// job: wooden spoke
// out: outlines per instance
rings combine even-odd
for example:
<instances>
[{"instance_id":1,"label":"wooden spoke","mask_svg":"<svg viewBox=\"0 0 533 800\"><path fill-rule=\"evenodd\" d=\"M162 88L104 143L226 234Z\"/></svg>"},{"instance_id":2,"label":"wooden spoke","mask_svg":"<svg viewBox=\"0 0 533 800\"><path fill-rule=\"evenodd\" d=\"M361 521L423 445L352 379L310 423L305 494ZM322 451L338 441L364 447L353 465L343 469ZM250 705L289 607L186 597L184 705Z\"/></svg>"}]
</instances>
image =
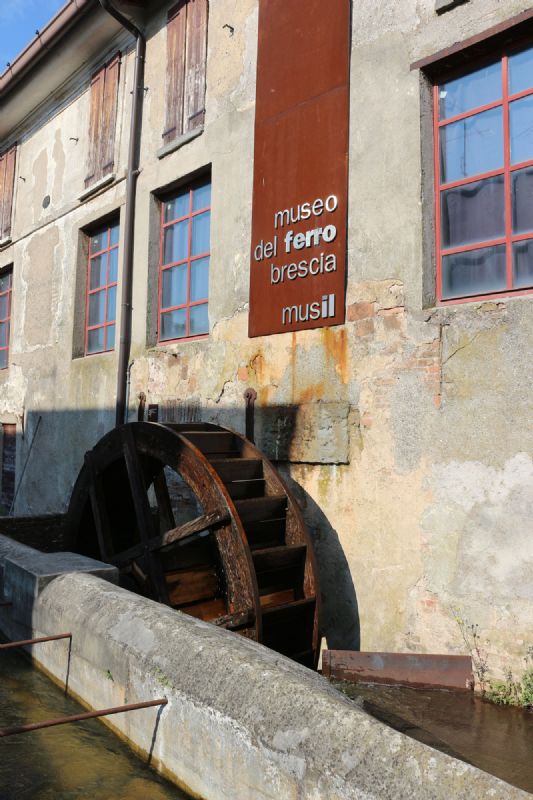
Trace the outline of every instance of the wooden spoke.
<instances>
[{"instance_id":1,"label":"wooden spoke","mask_svg":"<svg viewBox=\"0 0 533 800\"><path fill-rule=\"evenodd\" d=\"M106 502L101 477L96 473L93 458L90 452L85 453L85 465L91 477L90 490L90 498L93 515L101 556L104 561L109 562L113 550L111 533L109 521L107 513Z\"/></svg>"},{"instance_id":2,"label":"wooden spoke","mask_svg":"<svg viewBox=\"0 0 533 800\"><path fill-rule=\"evenodd\" d=\"M164 469L162 469L155 477L153 482L154 490L159 510L160 522L161 529L165 531L172 529L175 525L175 521Z\"/></svg>"},{"instance_id":3,"label":"wooden spoke","mask_svg":"<svg viewBox=\"0 0 533 800\"><path fill-rule=\"evenodd\" d=\"M132 426L125 426L120 429L124 455L139 532L144 546L143 551L146 558L150 579L155 590L161 602L168 603L168 593L165 578L160 562L153 558L149 545L149 540L153 537L153 521L141 464L136 448Z\"/></svg>"},{"instance_id":4,"label":"wooden spoke","mask_svg":"<svg viewBox=\"0 0 533 800\"><path fill-rule=\"evenodd\" d=\"M166 532L161 538L161 545L156 549L160 549L170 544L184 539L193 535L201 533L207 529L216 527L229 521L231 514L225 509L221 511L217 511L202 515L193 520Z\"/></svg>"},{"instance_id":5,"label":"wooden spoke","mask_svg":"<svg viewBox=\"0 0 533 800\"><path fill-rule=\"evenodd\" d=\"M220 627L224 627L228 629L233 629L250 625L254 618L254 611L251 609L238 613L227 615L211 620L212 623Z\"/></svg>"},{"instance_id":6,"label":"wooden spoke","mask_svg":"<svg viewBox=\"0 0 533 800\"><path fill-rule=\"evenodd\" d=\"M152 552L158 551L175 542L196 536L210 529L227 522L230 519L228 511L217 511L202 515L193 520L173 529L162 535L154 537L145 542L140 543L118 554L111 559L111 562L118 566L127 564L147 551Z\"/></svg>"}]
</instances>

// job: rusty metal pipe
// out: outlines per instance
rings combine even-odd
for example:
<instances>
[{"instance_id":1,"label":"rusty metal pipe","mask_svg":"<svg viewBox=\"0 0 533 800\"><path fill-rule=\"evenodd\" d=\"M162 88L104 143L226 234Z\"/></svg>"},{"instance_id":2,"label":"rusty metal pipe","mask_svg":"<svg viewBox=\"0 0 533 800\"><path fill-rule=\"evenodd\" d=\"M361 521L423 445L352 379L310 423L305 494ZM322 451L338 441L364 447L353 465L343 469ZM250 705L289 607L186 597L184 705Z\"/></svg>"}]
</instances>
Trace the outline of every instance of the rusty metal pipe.
<instances>
[{"instance_id":1,"label":"rusty metal pipe","mask_svg":"<svg viewBox=\"0 0 533 800\"><path fill-rule=\"evenodd\" d=\"M0 650L5 649L10 649L18 647L36 644L44 642L53 641L63 639L72 639L72 633L66 633L62 634L45 637L41 637L33 639L24 640L2 644L0 644Z\"/></svg>"},{"instance_id":2,"label":"rusty metal pipe","mask_svg":"<svg viewBox=\"0 0 533 800\"><path fill-rule=\"evenodd\" d=\"M154 706L165 706L168 702L166 697L161 699L131 704L90 712L53 719L35 723L3 729L0 730L0 738L29 732L55 726L101 717Z\"/></svg>"}]
</instances>

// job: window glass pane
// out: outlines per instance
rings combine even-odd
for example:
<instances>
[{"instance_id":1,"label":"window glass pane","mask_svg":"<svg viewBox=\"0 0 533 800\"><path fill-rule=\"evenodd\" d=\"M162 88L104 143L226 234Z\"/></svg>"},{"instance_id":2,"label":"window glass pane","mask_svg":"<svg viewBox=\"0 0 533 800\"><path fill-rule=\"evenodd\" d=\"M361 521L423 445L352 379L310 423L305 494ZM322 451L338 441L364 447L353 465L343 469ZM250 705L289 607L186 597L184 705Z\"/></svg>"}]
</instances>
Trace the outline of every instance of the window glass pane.
<instances>
[{"instance_id":1,"label":"window glass pane","mask_svg":"<svg viewBox=\"0 0 533 800\"><path fill-rule=\"evenodd\" d=\"M109 267L108 282L113 283L117 281L118 271L118 249L112 249L109 254Z\"/></svg>"},{"instance_id":2,"label":"window glass pane","mask_svg":"<svg viewBox=\"0 0 533 800\"><path fill-rule=\"evenodd\" d=\"M0 295L0 320L7 318L8 314L8 296L8 294Z\"/></svg>"},{"instance_id":3,"label":"window glass pane","mask_svg":"<svg viewBox=\"0 0 533 800\"><path fill-rule=\"evenodd\" d=\"M89 296L89 301L88 324L90 326L99 324L104 322L106 291L103 290Z\"/></svg>"},{"instance_id":4,"label":"window glass pane","mask_svg":"<svg viewBox=\"0 0 533 800\"><path fill-rule=\"evenodd\" d=\"M533 167L511 172L512 190L512 215L513 233L518 234L533 231Z\"/></svg>"},{"instance_id":5,"label":"window glass pane","mask_svg":"<svg viewBox=\"0 0 533 800\"><path fill-rule=\"evenodd\" d=\"M10 288L11 284L11 273L6 274L2 275L4 276L0 276L0 292L4 292L8 290Z\"/></svg>"},{"instance_id":6,"label":"window glass pane","mask_svg":"<svg viewBox=\"0 0 533 800\"><path fill-rule=\"evenodd\" d=\"M106 328L106 350L110 350L114 349L115 345L115 325L111 325Z\"/></svg>"},{"instance_id":7,"label":"window glass pane","mask_svg":"<svg viewBox=\"0 0 533 800\"><path fill-rule=\"evenodd\" d=\"M187 301L187 265L180 266L171 268L163 271L162 276L162 308L167 308L185 304Z\"/></svg>"},{"instance_id":8,"label":"window glass pane","mask_svg":"<svg viewBox=\"0 0 533 800\"><path fill-rule=\"evenodd\" d=\"M8 351L6 350L0 350L0 369L3 369L7 367L8 363Z\"/></svg>"},{"instance_id":9,"label":"window glass pane","mask_svg":"<svg viewBox=\"0 0 533 800\"><path fill-rule=\"evenodd\" d=\"M513 244L513 286L516 288L533 287L533 240L528 240Z\"/></svg>"},{"instance_id":10,"label":"window glass pane","mask_svg":"<svg viewBox=\"0 0 533 800\"><path fill-rule=\"evenodd\" d=\"M524 161L533 159L533 96L528 96L510 104L509 108L510 114L510 131L511 163L516 164Z\"/></svg>"},{"instance_id":11,"label":"window glass pane","mask_svg":"<svg viewBox=\"0 0 533 800\"><path fill-rule=\"evenodd\" d=\"M209 183L198 187L193 190L193 212L204 208L210 207L211 201L211 184Z\"/></svg>"},{"instance_id":12,"label":"window glass pane","mask_svg":"<svg viewBox=\"0 0 533 800\"><path fill-rule=\"evenodd\" d=\"M198 306L194 306L190 308L190 335L193 336L208 333L209 328L208 317L208 304L203 304Z\"/></svg>"},{"instance_id":13,"label":"window glass pane","mask_svg":"<svg viewBox=\"0 0 533 800\"><path fill-rule=\"evenodd\" d=\"M91 353L100 352L104 350L104 329L105 328L101 327L88 331L87 348L87 353Z\"/></svg>"},{"instance_id":14,"label":"window glass pane","mask_svg":"<svg viewBox=\"0 0 533 800\"><path fill-rule=\"evenodd\" d=\"M186 309L181 309L179 310L173 311L161 314L161 340L177 339L186 336Z\"/></svg>"},{"instance_id":15,"label":"window glass pane","mask_svg":"<svg viewBox=\"0 0 533 800\"><path fill-rule=\"evenodd\" d=\"M90 250L91 254L96 253L108 247L108 228L98 233L92 234L90 242Z\"/></svg>"},{"instance_id":16,"label":"window glass pane","mask_svg":"<svg viewBox=\"0 0 533 800\"><path fill-rule=\"evenodd\" d=\"M116 287L111 287L113 288L108 289L107 296L107 311L106 320L107 322L114 321L116 316Z\"/></svg>"},{"instance_id":17,"label":"window glass pane","mask_svg":"<svg viewBox=\"0 0 533 800\"><path fill-rule=\"evenodd\" d=\"M0 347L6 347L8 343L8 327L6 322L2 323L0 323Z\"/></svg>"},{"instance_id":18,"label":"window glass pane","mask_svg":"<svg viewBox=\"0 0 533 800\"><path fill-rule=\"evenodd\" d=\"M190 198L189 189L187 191L164 203L164 221L169 222L175 219L183 217L189 214Z\"/></svg>"},{"instance_id":19,"label":"window glass pane","mask_svg":"<svg viewBox=\"0 0 533 800\"><path fill-rule=\"evenodd\" d=\"M502 108L497 108L473 116L441 128L440 139L441 179L443 183L448 183L493 170L503 168L503 133Z\"/></svg>"},{"instance_id":20,"label":"window glass pane","mask_svg":"<svg viewBox=\"0 0 533 800\"><path fill-rule=\"evenodd\" d=\"M513 287L518 288L529 287L533 286L533 240L528 240L513 244Z\"/></svg>"},{"instance_id":21,"label":"window glass pane","mask_svg":"<svg viewBox=\"0 0 533 800\"><path fill-rule=\"evenodd\" d=\"M116 224L111 226L110 233L110 246L115 245L117 245L119 241L119 225L118 223Z\"/></svg>"},{"instance_id":22,"label":"window glass pane","mask_svg":"<svg viewBox=\"0 0 533 800\"><path fill-rule=\"evenodd\" d=\"M164 235L164 245L163 264L167 264L172 263L186 259L188 254L188 241L189 221L185 220L166 229Z\"/></svg>"},{"instance_id":23,"label":"window glass pane","mask_svg":"<svg viewBox=\"0 0 533 800\"><path fill-rule=\"evenodd\" d=\"M442 248L449 248L503 237L505 233L504 177L501 175L441 192Z\"/></svg>"},{"instance_id":24,"label":"window glass pane","mask_svg":"<svg viewBox=\"0 0 533 800\"><path fill-rule=\"evenodd\" d=\"M461 77L442 84L439 91L439 105L440 119L448 118L501 99L502 93L501 62L499 61Z\"/></svg>"},{"instance_id":25,"label":"window glass pane","mask_svg":"<svg viewBox=\"0 0 533 800\"><path fill-rule=\"evenodd\" d=\"M90 260L90 277L89 286L91 290L106 285L107 255L106 253L105 253Z\"/></svg>"},{"instance_id":26,"label":"window glass pane","mask_svg":"<svg viewBox=\"0 0 533 800\"><path fill-rule=\"evenodd\" d=\"M443 257L442 272L442 283L443 299L473 295L484 294L505 289L506 285L506 268L505 245L497 246Z\"/></svg>"},{"instance_id":27,"label":"window glass pane","mask_svg":"<svg viewBox=\"0 0 533 800\"><path fill-rule=\"evenodd\" d=\"M208 295L209 260L209 258L206 258L191 262L191 277L190 300L193 302L203 299L207 299Z\"/></svg>"},{"instance_id":28,"label":"window glass pane","mask_svg":"<svg viewBox=\"0 0 533 800\"><path fill-rule=\"evenodd\" d=\"M509 91L511 95L533 87L533 47L519 53L509 56Z\"/></svg>"},{"instance_id":29,"label":"window glass pane","mask_svg":"<svg viewBox=\"0 0 533 800\"><path fill-rule=\"evenodd\" d=\"M210 212L206 212L195 217L193 217L192 225L193 227L192 234L191 255L197 255L210 252Z\"/></svg>"}]
</instances>

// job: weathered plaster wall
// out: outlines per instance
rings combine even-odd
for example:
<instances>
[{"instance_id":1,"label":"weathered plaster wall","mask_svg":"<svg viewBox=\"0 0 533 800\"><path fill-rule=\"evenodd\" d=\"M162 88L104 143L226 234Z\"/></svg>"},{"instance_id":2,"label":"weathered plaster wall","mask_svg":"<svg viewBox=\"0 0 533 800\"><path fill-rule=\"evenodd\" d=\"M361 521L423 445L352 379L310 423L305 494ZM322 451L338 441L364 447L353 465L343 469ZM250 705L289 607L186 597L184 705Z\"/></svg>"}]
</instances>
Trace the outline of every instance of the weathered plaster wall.
<instances>
[{"instance_id":1,"label":"weathered plaster wall","mask_svg":"<svg viewBox=\"0 0 533 800\"><path fill-rule=\"evenodd\" d=\"M331 647L459 652L464 650L454 611L479 624L494 670L510 664L519 670L525 648L533 641L532 552L529 516L533 483L530 382L533 328L528 297L435 309L429 300L433 283L431 170L420 120L428 115L420 75L409 64L526 9L527 1L472 0L438 17L433 0L360 0L353 4L347 322L338 328L248 340L247 317L258 0L212 0L210 5L206 121L204 134L163 158L157 158L164 122L165 8L150 20L137 222L130 411L133 419L140 390L168 417L210 419L244 429L244 388L257 388L257 441L291 478L315 537L323 583L326 636ZM0 414L26 415L25 437L19 442L19 475L39 416L43 418L18 500L17 510L36 512L64 509L84 452L113 424L116 354L72 359L73 335L81 309L75 304L80 228L123 206L132 56L123 56L117 139L117 184L82 204L87 90L21 141L17 183L14 245L0 253L0 266L14 262L12 365L0 378ZM155 348L150 330L155 326L153 279L159 235L154 194L191 173L210 167L213 185L212 252L209 294L210 338ZM43 195L50 194L51 205L42 210Z\"/></svg>"}]
</instances>

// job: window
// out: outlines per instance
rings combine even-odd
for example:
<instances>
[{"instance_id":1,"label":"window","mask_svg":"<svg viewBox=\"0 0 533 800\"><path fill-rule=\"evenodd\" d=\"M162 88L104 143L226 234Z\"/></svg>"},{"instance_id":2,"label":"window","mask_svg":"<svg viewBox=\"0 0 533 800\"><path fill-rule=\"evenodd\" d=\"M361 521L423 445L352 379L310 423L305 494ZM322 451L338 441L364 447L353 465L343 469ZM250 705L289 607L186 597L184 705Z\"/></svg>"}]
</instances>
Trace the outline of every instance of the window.
<instances>
[{"instance_id":1,"label":"window","mask_svg":"<svg viewBox=\"0 0 533 800\"><path fill-rule=\"evenodd\" d=\"M14 497L15 489L16 444L16 424L0 424L0 515L6 515L10 512Z\"/></svg>"},{"instance_id":2,"label":"window","mask_svg":"<svg viewBox=\"0 0 533 800\"><path fill-rule=\"evenodd\" d=\"M208 333L208 285L210 254L210 219L211 183L204 181L190 186L161 203L160 273L159 290L158 341L164 341L201 336Z\"/></svg>"},{"instance_id":3,"label":"window","mask_svg":"<svg viewBox=\"0 0 533 800\"><path fill-rule=\"evenodd\" d=\"M11 308L12 282L12 270L8 269L0 272L0 370L8 368L9 356L10 326Z\"/></svg>"},{"instance_id":4,"label":"window","mask_svg":"<svg viewBox=\"0 0 533 800\"><path fill-rule=\"evenodd\" d=\"M205 114L205 85L207 42L207 23L208 9L207 0L180 0L168 13L167 36L166 122L163 138L165 144L203 125Z\"/></svg>"},{"instance_id":5,"label":"window","mask_svg":"<svg viewBox=\"0 0 533 800\"><path fill-rule=\"evenodd\" d=\"M91 81L90 100L89 145L88 153L87 176L85 180L85 189L113 172L114 162L115 136L120 59L120 54L117 54L93 76Z\"/></svg>"},{"instance_id":6,"label":"window","mask_svg":"<svg viewBox=\"0 0 533 800\"><path fill-rule=\"evenodd\" d=\"M11 234L12 211L15 169L16 147L12 147L9 151L0 156L0 243L4 240L10 238Z\"/></svg>"},{"instance_id":7,"label":"window","mask_svg":"<svg viewBox=\"0 0 533 800\"><path fill-rule=\"evenodd\" d=\"M444 302L533 289L533 48L505 52L499 59L486 62L470 72L441 81L434 89L437 266L437 297Z\"/></svg>"},{"instance_id":8,"label":"window","mask_svg":"<svg viewBox=\"0 0 533 800\"><path fill-rule=\"evenodd\" d=\"M115 343L116 301L118 268L118 257L119 223L115 222L100 228L90 235L87 280L86 305L86 324L85 353L90 354L114 350Z\"/></svg>"}]
</instances>

